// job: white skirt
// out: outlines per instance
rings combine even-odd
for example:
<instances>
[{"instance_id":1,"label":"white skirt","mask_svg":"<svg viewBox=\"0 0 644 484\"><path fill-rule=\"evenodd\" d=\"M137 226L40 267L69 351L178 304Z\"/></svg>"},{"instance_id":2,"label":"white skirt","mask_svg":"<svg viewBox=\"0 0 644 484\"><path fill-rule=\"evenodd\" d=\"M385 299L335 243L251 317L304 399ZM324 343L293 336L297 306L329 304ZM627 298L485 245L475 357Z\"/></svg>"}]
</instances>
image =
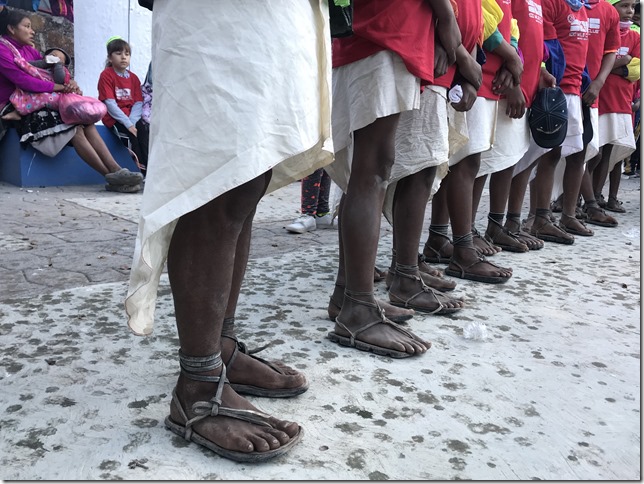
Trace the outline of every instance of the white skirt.
<instances>
[{"instance_id":1,"label":"white skirt","mask_svg":"<svg viewBox=\"0 0 644 484\"><path fill-rule=\"evenodd\" d=\"M420 79L410 74L400 56L390 51L382 51L364 59L333 69L333 105L332 118L334 147L336 154L334 162L325 169L336 184L346 192L351 171L352 151L352 133L371 124L379 118L420 108Z\"/></svg>"},{"instance_id":2,"label":"white skirt","mask_svg":"<svg viewBox=\"0 0 644 484\"><path fill-rule=\"evenodd\" d=\"M515 119L511 118L506 114L507 100L502 98L498 103L496 126L493 144L491 148L481 154L480 167L477 176L478 177L498 172L508 168L518 163L528 149L530 142L530 132L526 113L521 119Z\"/></svg>"},{"instance_id":3,"label":"white skirt","mask_svg":"<svg viewBox=\"0 0 644 484\"><path fill-rule=\"evenodd\" d=\"M479 153L482 153L490 149L494 141L494 135L496 127L498 101L487 99L482 97L478 97L470 110L465 113L465 119L467 124L468 136L468 141L457 151L451 154L449 161L449 166L453 166L468 156Z\"/></svg>"},{"instance_id":4,"label":"white skirt","mask_svg":"<svg viewBox=\"0 0 644 484\"><path fill-rule=\"evenodd\" d=\"M629 157L635 151L636 147L633 129L633 122L631 114L621 113L607 113L599 116L599 143L600 147L610 144L613 145L609 160L609 173L617 163Z\"/></svg>"},{"instance_id":5,"label":"white skirt","mask_svg":"<svg viewBox=\"0 0 644 484\"><path fill-rule=\"evenodd\" d=\"M383 207L383 213L389 222L393 224L393 200L397 184L401 179L430 167L437 166L446 163L449 157L450 140L450 126L448 108L447 89L439 86L426 86L420 100L420 109L401 113L396 133L396 141L395 162L392 169Z\"/></svg>"},{"instance_id":6,"label":"white skirt","mask_svg":"<svg viewBox=\"0 0 644 484\"><path fill-rule=\"evenodd\" d=\"M152 17L152 60L154 75L154 107L152 111L150 158L126 305L130 329L137 334L151 334L158 286L177 219L223 194L273 169L270 191L303 177L332 161L330 110L331 94L330 40L327 2L322 0L284 0L277 8L271 4L249 0L217 3L216 9L210 0L192 0L179 8L169 0L156 0Z\"/></svg>"}]
</instances>

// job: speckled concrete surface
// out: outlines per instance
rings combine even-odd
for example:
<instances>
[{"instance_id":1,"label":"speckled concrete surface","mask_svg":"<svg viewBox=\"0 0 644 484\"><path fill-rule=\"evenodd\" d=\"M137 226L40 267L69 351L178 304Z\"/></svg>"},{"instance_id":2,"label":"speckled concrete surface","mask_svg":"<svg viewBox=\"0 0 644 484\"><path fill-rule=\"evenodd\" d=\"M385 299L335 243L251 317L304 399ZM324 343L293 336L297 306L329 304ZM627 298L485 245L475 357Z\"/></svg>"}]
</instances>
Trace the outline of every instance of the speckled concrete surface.
<instances>
[{"instance_id":1,"label":"speckled concrete surface","mask_svg":"<svg viewBox=\"0 0 644 484\"><path fill-rule=\"evenodd\" d=\"M170 434L163 425L177 371L177 341L168 278L162 280L154 335L146 338L134 336L126 328L123 310L127 268L110 275L112 279L95 282L86 273L106 268L133 247L135 229L129 207L134 198L109 198L98 192L46 192L56 202L34 204L43 219L35 226L44 229L60 223L51 243L76 246L76 258L54 262L49 278L62 276L57 285L15 281L21 288L0 299L2 358L0 478L7 479L191 479L606 479L640 479L640 180L624 180L621 196L629 213L617 216L621 225L615 229L595 227L595 237L579 239L571 248L549 243L544 250L521 255L501 252L493 261L514 267L514 278L505 285L493 286L458 280L456 294L464 297L468 308L452 316L416 316L409 326L434 344L424 357L396 360L336 346L324 337L333 326L326 318L326 304L332 288L336 261L334 231L319 231L301 236L287 235L282 227L297 211L299 185L292 185L263 200L253 241L253 251L237 317L240 336L251 346L273 343L264 357L277 357L306 372L312 386L304 395L288 400L251 399L262 409L300 422L306 434L301 444L284 457L263 465L235 464ZM18 211L4 207L0 244L4 269L9 259L24 275L44 269L41 258L51 257L37 227L28 229ZM98 259L102 252L83 252L80 232L93 224L97 242L118 253ZM463 338L463 328L472 321L487 325L488 338L480 342ZM384 227L377 262L386 267L392 234ZM2 190L14 204L30 195L3 184ZM0 271L3 288L12 286L9 270ZM74 285L73 271L85 280ZM60 211L77 218L61 220Z\"/></svg>"}]
</instances>

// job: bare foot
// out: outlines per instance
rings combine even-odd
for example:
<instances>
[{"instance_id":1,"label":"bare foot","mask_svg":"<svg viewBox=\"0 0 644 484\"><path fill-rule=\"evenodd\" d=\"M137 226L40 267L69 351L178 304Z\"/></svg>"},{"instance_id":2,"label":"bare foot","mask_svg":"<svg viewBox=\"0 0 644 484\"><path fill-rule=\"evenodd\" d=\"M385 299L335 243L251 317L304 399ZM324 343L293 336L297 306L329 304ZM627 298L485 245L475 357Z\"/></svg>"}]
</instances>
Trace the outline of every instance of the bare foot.
<instances>
[{"instance_id":1,"label":"bare foot","mask_svg":"<svg viewBox=\"0 0 644 484\"><path fill-rule=\"evenodd\" d=\"M431 347L431 343L423 340L411 332L402 329L391 322L387 323L382 319L381 311L376 305L373 295L369 300L359 301L353 298L346 297L341 311L337 318L334 333L347 339L354 336L356 341L377 347L382 350L392 350L409 355L418 355L424 353Z\"/></svg>"},{"instance_id":2,"label":"bare foot","mask_svg":"<svg viewBox=\"0 0 644 484\"><path fill-rule=\"evenodd\" d=\"M541 249L546 245L543 241L529 234L528 232L524 231L521 227L520 221L509 218L507 218L505 223L505 227L510 233L527 246L529 250L537 250Z\"/></svg>"},{"instance_id":3,"label":"bare foot","mask_svg":"<svg viewBox=\"0 0 644 484\"><path fill-rule=\"evenodd\" d=\"M502 251L501 247L496 246L490 243L486 240L482 236L475 227L472 227L473 243L474 248L479 252L479 254L487 257L492 256Z\"/></svg>"},{"instance_id":4,"label":"bare foot","mask_svg":"<svg viewBox=\"0 0 644 484\"><path fill-rule=\"evenodd\" d=\"M510 279L512 275L512 269L500 267L486 260L472 247L458 247L454 246L454 255L446 271L448 275L479 282L494 283L503 283Z\"/></svg>"},{"instance_id":5,"label":"bare foot","mask_svg":"<svg viewBox=\"0 0 644 484\"><path fill-rule=\"evenodd\" d=\"M22 119L21 115L16 111L12 111L7 114L3 115L2 118L3 120L12 121L16 121Z\"/></svg>"},{"instance_id":6,"label":"bare foot","mask_svg":"<svg viewBox=\"0 0 644 484\"><path fill-rule=\"evenodd\" d=\"M504 250L521 253L529 251L529 247L508 230L495 221L489 221L485 235L486 240L491 243L500 247Z\"/></svg>"},{"instance_id":7,"label":"bare foot","mask_svg":"<svg viewBox=\"0 0 644 484\"><path fill-rule=\"evenodd\" d=\"M414 317L415 311L411 309L401 308L392 305L386 301L377 299L377 302L381 308L385 311L385 316L390 320L396 323L404 323ZM336 284L327 309L328 313L329 319L334 322L340 313L344 300L344 286L338 285Z\"/></svg>"},{"instance_id":8,"label":"bare foot","mask_svg":"<svg viewBox=\"0 0 644 484\"><path fill-rule=\"evenodd\" d=\"M530 234L542 240L561 244L572 245L574 242L574 236L554 225L548 217L535 217L535 218L530 228Z\"/></svg>"},{"instance_id":9,"label":"bare foot","mask_svg":"<svg viewBox=\"0 0 644 484\"><path fill-rule=\"evenodd\" d=\"M441 291L451 291L455 289L456 284L453 280L442 278L442 271L436 269L432 267L424 261L424 256L419 253L418 260L418 265L420 273L420 276L424 283L431 288ZM386 281L386 288L388 291L393 282L395 269L395 260L392 258L392 264L387 272Z\"/></svg>"},{"instance_id":10,"label":"bare foot","mask_svg":"<svg viewBox=\"0 0 644 484\"><path fill-rule=\"evenodd\" d=\"M280 362L269 362L247 354L243 351L244 345L240 343L241 349L235 352L238 344L236 340L229 337L223 336L221 341L222 351L222 358L227 368L227 378L238 393L260 396L273 397L288 397L298 395L308 389L308 383L304 374Z\"/></svg>"},{"instance_id":11,"label":"bare foot","mask_svg":"<svg viewBox=\"0 0 644 484\"><path fill-rule=\"evenodd\" d=\"M423 255L427 262L436 263L448 263L453 254L453 247L450 239L446 236L432 232L430 232L427 240L424 246Z\"/></svg>"},{"instance_id":12,"label":"bare foot","mask_svg":"<svg viewBox=\"0 0 644 484\"><path fill-rule=\"evenodd\" d=\"M390 301L397 306L410 307L418 311L439 314L446 314L455 312L463 308L464 304L461 299L451 298L447 296L439 291L435 291L424 284L421 278L421 273L417 270L413 272L405 272L398 270L395 273L393 281L389 291Z\"/></svg>"},{"instance_id":13,"label":"bare foot","mask_svg":"<svg viewBox=\"0 0 644 484\"><path fill-rule=\"evenodd\" d=\"M298 435L300 429L297 423L278 419L274 417L268 417L269 426L259 425L235 418L219 415L208 416L197 422L192 427L197 434L224 449L236 452L247 453L255 452L259 453L277 449L287 444ZM188 419L194 418L197 414L192 406L197 402L207 402L216 395L218 383L203 382L190 380L180 375L176 389L178 399ZM261 412L247 400L236 393L227 383L221 395L221 407ZM172 422L181 425L187 423L174 402L170 410L170 418ZM218 375L219 370L213 370L213 376Z\"/></svg>"},{"instance_id":14,"label":"bare foot","mask_svg":"<svg viewBox=\"0 0 644 484\"><path fill-rule=\"evenodd\" d=\"M585 236L593 236L594 232L590 229L586 227L584 223L573 216L569 216L563 213L562 213L559 224L559 228L569 233L574 235Z\"/></svg>"}]
</instances>

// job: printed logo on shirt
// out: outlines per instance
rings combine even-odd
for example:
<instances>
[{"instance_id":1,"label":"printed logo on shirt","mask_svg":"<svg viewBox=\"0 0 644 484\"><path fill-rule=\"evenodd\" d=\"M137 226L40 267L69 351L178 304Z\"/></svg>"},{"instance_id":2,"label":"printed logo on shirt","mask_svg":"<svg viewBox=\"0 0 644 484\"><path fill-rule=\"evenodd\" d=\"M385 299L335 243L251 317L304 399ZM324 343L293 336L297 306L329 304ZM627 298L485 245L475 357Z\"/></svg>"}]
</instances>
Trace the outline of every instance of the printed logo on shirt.
<instances>
[{"instance_id":1,"label":"printed logo on shirt","mask_svg":"<svg viewBox=\"0 0 644 484\"><path fill-rule=\"evenodd\" d=\"M587 40L589 27L588 21L579 20L572 15L568 15L568 21L570 24L570 30L569 37L576 37L581 40Z\"/></svg>"},{"instance_id":2,"label":"printed logo on shirt","mask_svg":"<svg viewBox=\"0 0 644 484\"><path fill-rule=\"evenodd\" d=\"M598 34L600 31L601 26L600 25L600 19L598 18L589 18L588 23L589 34Z\"/></svg>"},{"instance_id":3,"label":"printed logo on shirt","mask_svg":"<svg viewBox=\"0 0 644 484\"><path fill-rule=\"evenodd\" d=\"M129 88L122 88L116 87L115 90L115 94L116 100L132 100L131 91Z\"/></svg>"},{"instance_id":4,"label":"printed logo on shirt","mask_svg":"<svg viewBox=\"0 0 644 484\"><path fill-rule=\"evenodd\" d=\"M533 0L527 0L528 10L530 18L534 19L537 23L541 24L543 23L542 14L542 6L538 4Z\"/></svg>"},{"instance_id":5,"label":"printed logo on shirt","mask_svg":"<svg viewBox=\"0 0 644 484\"><path fill-rule=\"evenodd\" d=\"M628 55L630 48L627 46L623 46L618 49L617 56L618 58L621 57Z\"/></svg>"}]
</instances>

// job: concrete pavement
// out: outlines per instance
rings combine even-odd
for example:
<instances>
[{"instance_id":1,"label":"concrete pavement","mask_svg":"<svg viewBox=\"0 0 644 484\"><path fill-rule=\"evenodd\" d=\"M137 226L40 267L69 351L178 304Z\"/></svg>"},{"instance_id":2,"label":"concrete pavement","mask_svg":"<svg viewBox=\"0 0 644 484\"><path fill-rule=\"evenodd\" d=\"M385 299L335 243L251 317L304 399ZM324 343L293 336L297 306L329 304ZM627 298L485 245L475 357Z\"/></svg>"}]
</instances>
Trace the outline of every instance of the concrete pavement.
<instances>
[{"instance_id":1,"label":"concrete pavement","mask_svg":"<svg viewBox=\"0 0 644 484\"><path fill-rule=\"evenodd\" d=\"M23 189L0 183L0 263L1 419L0 478L7 480L55 479L60 480L121 479L136 480L347 479L640 479L640 180L624 179L620 196L628 213L618 215L619 228L594 227L595 237L580 238L570 247L548 244L544 250L523 254L499 253L492 261L514 267L513 279L501 287L459 280L455 294L466 299L467 308L452 316L416 316L409 326L434 344L424 357L396 360L336 346L324 337L332 326L325 313L335 274L337 234L333 229L293 236L282 228L299 213L299 184L293 184L266 197L260 205L252 241L251 258L237 316L240 335L251 347L273 343L261 356L281 359L306 373L312 385L307 393L289 400L251 399L261 409L299 422L306 432L303 441L289 454L263 465L235 464L170 434L163 426L177 372L177 343L168 278L162 277L154 334L137 338L127 330L123 306L141 196L106 193L98 186ZM377 264L386 268L391 246L391 231L384 222ZM483 340L464 339L464 329L472 322L486 324L488 336ZM387 297L382 283L376 287L380 297ZM480 215L488 209L484 198Z\"/></svg>"}]
</instances>

